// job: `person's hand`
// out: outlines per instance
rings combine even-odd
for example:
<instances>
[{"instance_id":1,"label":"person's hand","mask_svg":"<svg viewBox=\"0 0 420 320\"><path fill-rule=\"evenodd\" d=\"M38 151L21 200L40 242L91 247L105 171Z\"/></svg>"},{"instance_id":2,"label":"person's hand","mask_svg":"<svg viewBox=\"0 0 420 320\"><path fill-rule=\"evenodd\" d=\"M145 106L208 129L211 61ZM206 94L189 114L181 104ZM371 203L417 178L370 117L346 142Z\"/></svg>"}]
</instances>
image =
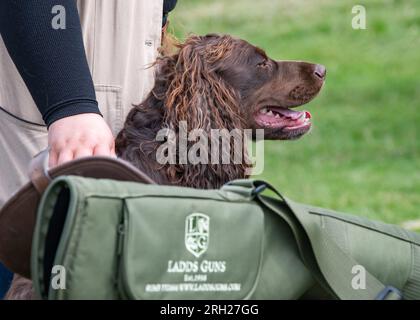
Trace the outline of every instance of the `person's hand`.
<instances>
[{"instance_id":1,"label":"person's hand","mask_svg":"<svg viewBox=\"0 0 420 320\"><path fill-rule=\"evenodd\" d=\"M48 135L48 144L50 148L49 159L49 166L51 167L62 164L66 162L77 158L89 156L115 156L115 149L114 138L110 129L105 121L100 115L91 113L86 113L63 118L53 122L49 128Z\"/></svg>"}]
</instances>

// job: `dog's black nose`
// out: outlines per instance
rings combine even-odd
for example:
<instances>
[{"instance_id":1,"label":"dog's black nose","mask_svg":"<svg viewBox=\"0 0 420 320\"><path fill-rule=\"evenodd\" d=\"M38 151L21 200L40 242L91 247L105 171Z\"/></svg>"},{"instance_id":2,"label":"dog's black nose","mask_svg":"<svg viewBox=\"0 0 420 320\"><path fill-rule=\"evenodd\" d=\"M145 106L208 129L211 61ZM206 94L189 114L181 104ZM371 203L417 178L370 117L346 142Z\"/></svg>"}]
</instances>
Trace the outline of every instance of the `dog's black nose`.
<instances>
[{"instance_id":1,"label":"dog's black nose","mask_svg":"<svg viewBox=\"0 0 420 320\"><path fill-rule=\"evenodd\" d=\"M326 67L322 65L318 64L315 65L314 75L318 78L322 80L324 80L326 75Z\"/></svg>"}]
</instances>

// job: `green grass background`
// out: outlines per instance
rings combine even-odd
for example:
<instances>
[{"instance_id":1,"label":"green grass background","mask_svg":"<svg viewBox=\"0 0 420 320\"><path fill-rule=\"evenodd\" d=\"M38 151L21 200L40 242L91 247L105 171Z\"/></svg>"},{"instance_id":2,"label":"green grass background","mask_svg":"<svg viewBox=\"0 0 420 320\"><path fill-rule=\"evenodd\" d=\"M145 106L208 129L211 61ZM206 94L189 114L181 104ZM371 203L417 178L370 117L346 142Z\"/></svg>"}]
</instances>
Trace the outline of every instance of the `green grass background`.
<instances>
[{"instance_id":1,"label":"green grass background","mask_svg":"<svg viewBox=\"0 0 420 320\"><path fill-rule=\"evenodd\" d=\"M328 70L327 81L320 96L305 107L313 114L313 129L311 133L299 140L291 142L265 142L265 171L259 178L267 179L289 197L302 202L394 223L420 218L420 146L419 137L420 115L420 0L371 0L367 1L333 0L211 0L178 0L178 6L171 16L174 33L182 40L187 34L228 33L242 38L265 49L272 58L279 59L305 60L325 64ZM353 16L350 9L357 4L364 5L367 11L367 30L352 30L351 23Z\"/></svg>"}]
</instances>

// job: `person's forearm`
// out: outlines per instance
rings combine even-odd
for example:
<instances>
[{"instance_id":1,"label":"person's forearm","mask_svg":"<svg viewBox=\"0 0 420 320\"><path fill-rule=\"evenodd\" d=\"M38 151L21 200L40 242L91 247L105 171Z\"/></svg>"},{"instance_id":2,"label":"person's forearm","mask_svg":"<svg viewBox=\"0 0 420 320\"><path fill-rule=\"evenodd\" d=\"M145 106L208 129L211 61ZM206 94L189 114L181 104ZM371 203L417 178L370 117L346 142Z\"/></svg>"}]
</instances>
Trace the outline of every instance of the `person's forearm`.
<instances>
[{"instance_id":1,"label":"person's forearm","mask_svg":"<svg viewBox=\"0 0 420 320\"><path fill-rule=\"evenodd\" d=\"M0 32L11 57L20 73L47 125L61 118L82 113L99 113L93 84L86 58L83 44L81 28L75 0L0 0ZM52 8L60 4L65 10L65 29L54 29L52 23L53 18L58 14L52 12Z\"/></svg>"}]
</instances>

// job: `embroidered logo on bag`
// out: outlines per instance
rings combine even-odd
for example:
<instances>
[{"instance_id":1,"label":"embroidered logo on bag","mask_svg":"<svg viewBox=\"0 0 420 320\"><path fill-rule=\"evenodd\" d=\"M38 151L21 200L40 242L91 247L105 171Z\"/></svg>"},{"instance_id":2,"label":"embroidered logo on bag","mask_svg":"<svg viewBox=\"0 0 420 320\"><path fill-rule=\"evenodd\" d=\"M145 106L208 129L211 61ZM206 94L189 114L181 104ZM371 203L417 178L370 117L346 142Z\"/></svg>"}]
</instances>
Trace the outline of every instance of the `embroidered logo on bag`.
<instances>
[{"instance_id":1,"label":"embroidered logo on bag","mask_svg":"<svg viewBox=\"0 0 420 320\"><path fill-rule=\"evenodd\" d=\"M200 213L192 213L186 217L185 224L185 245L188 251L192 253L195 257L199 257L207 250L209 242L209 233L210 219L207 215Z\"/></svg>"},{"instance_id":2,"label":"embroidered logo on bag","mask_svg":"<svg viewBox=\"0 0 420 320\"><path fill-rule=\"evenodd\" d=\"M228 263L226 260L189 259L177 260L167 260L166 272L164 276L159 273L159 277L151 283L146 283L144 288L145 292L150 294L157 293L163 293L180 294L176 297L183 297L182 293L220 293L231 294L241 292L243 285L242 281L226 282L225 277L229 278ZM202 213L195 212L188 215L185 219L185 246L187 250L197 258L207 251L209 244L210 217ZM237 295L228 295L234 299ZM196 297L203 297L201 294ZM175 295L170 296L175 297Z\"/></svg>"}]
</instances>

